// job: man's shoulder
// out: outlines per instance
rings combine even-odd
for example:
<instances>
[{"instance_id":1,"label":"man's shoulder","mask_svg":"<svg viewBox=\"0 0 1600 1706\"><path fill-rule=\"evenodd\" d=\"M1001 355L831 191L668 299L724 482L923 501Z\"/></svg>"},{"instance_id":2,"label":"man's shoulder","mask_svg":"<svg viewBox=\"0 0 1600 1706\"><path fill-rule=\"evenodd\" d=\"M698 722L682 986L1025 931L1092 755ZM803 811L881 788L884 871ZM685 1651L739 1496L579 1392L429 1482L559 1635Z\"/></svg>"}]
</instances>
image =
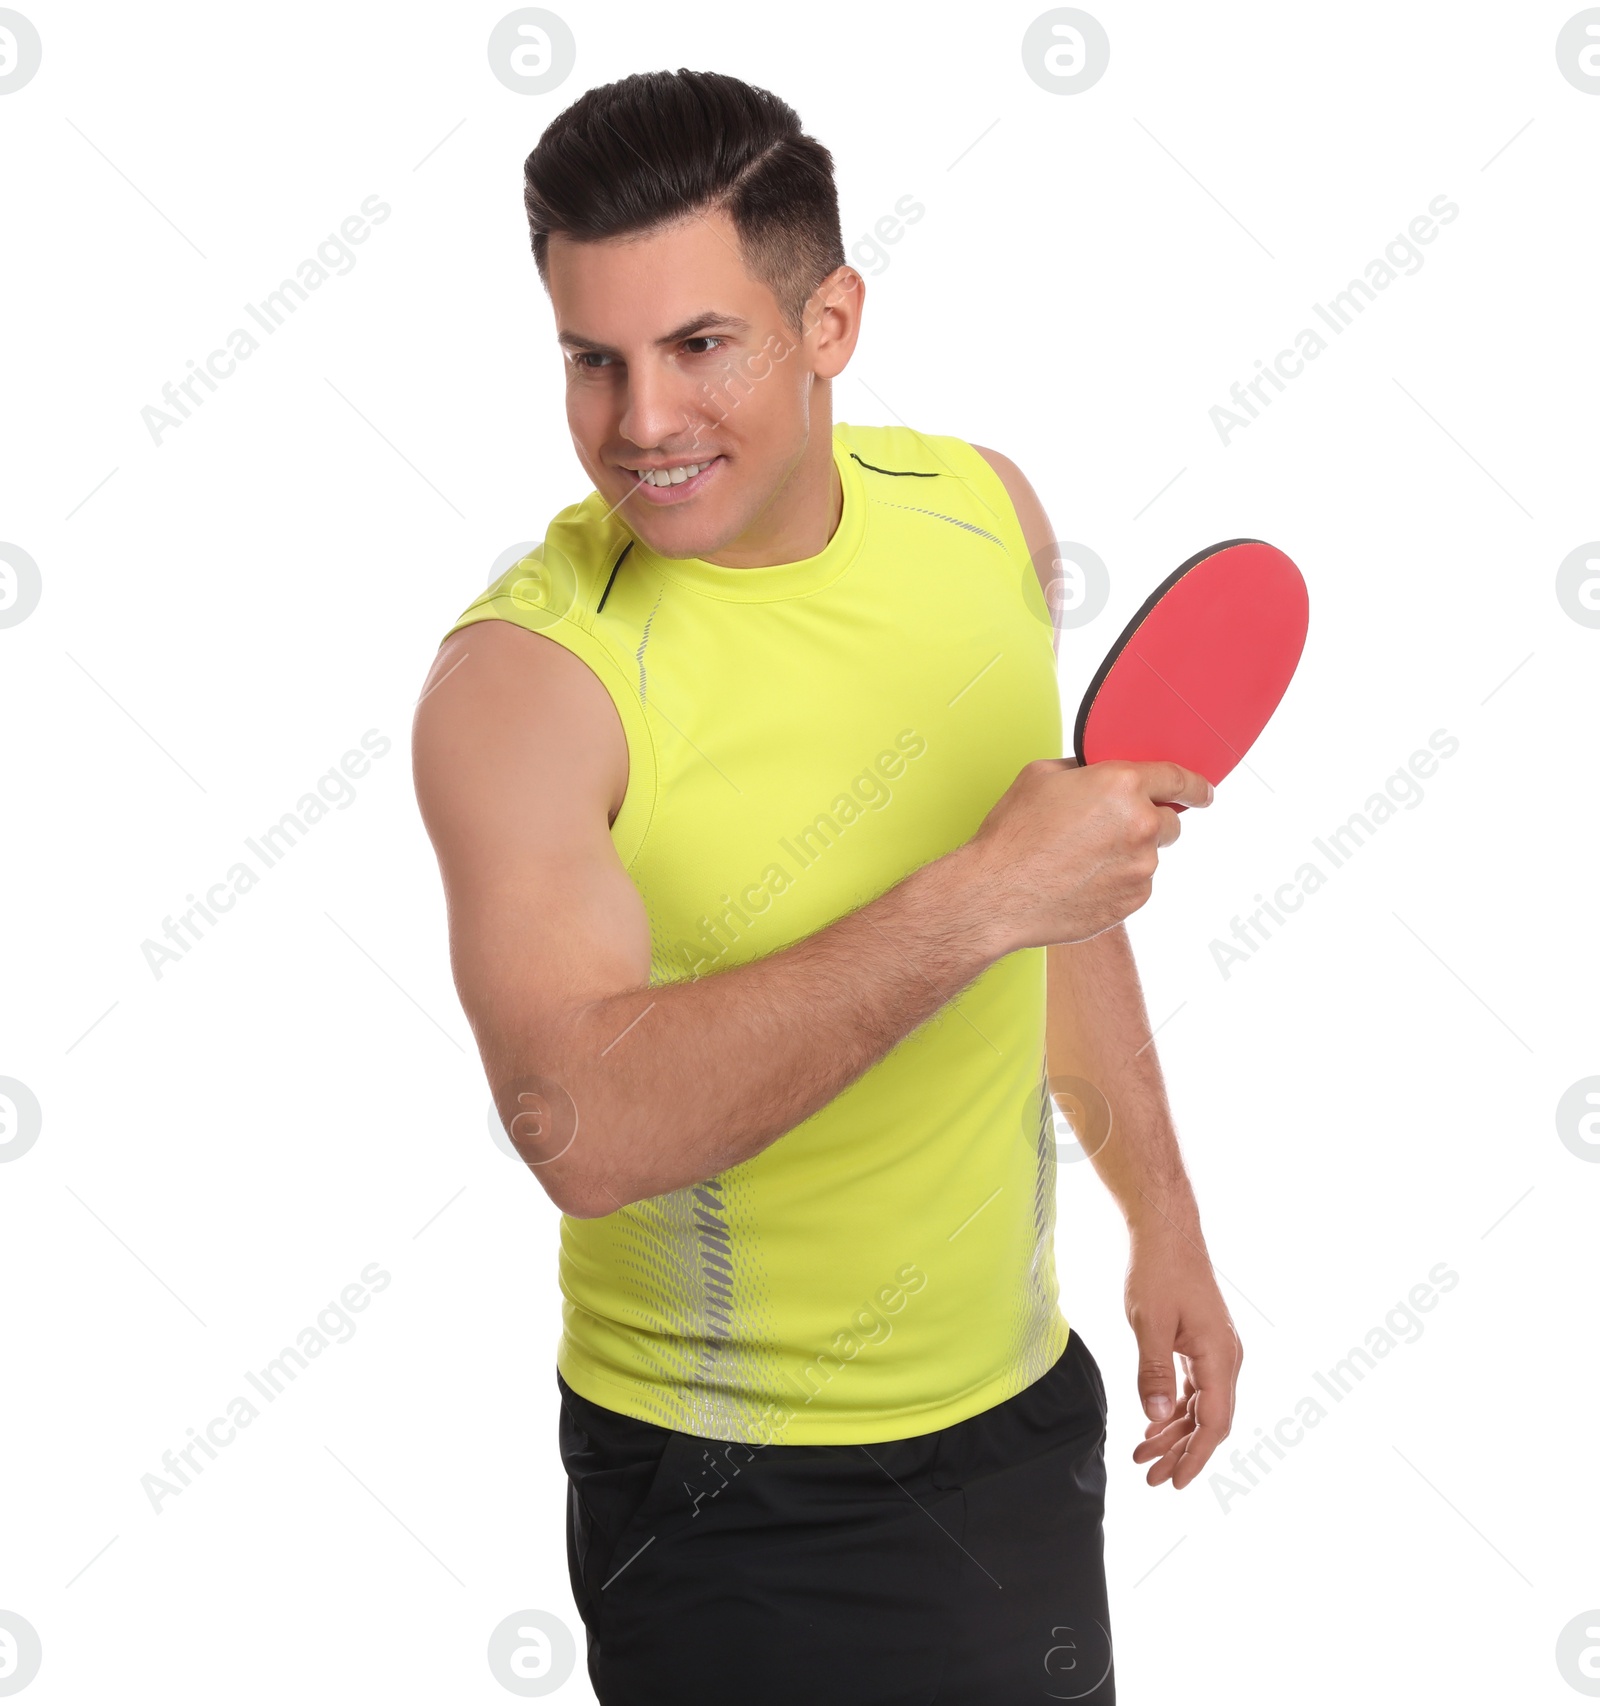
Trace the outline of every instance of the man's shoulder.
<instances>
[{"instance_id":1,"label":"man's shoulder","mask_svg":"<svg viewBox=\"0 0 1600 1706\"><path fill-rule=\"evenodd\" d=\"M1025 523L1039 506L1036 494L1018 464L1008 455L954 434L934 433L899 424L870 426L842 423L834 430L843 448L863 469L907 482L907 490L916 482L927 482L929 490L937 489L937 483L962 485L974 490L981 504L991 499L997 482Z\"/></svg>"},{"instance_id":2,"label":"man's shoulder","mask_svg":"<svg viewBox=\"0 0 1600 1706\"><path fill-rule=\"evenodd\" d=\"M909 483L924 482L931 485L942 480L964 481L971 477L977 456L974 446L960 436L925 431L901 424L867 425L840 422L835 428L836 439L862 469Z\"/></svg>"},{"instance_id":3,"label":"man's shoulder","mask_svg":"<svg viewBox=\"0 0 1600 1706\"><path fill-rule=\"evenodd\" d=\"M517 556L461 611L442 638L471 623L497 617L535 631L548 630L562 622L589 632L616 563L633 538L598 492L591 490L586 497L560 510L547 525L543 537Z\"/></svg>"},{"instance_id":4,"label":"man's shoulder","mask_svg":"<svg viewBox=\"0 0 1600 1706\"><path fill-rule=\"evenodd\" d=\"M957 494L966 506L963 516L969 524L997 535L1007 547L1034 561L1051 541L1050 525L1038 495L1017 463L1009 456L956 435L932 433L901 425L864 427L851 424L835 429L842 445L869 474L875 474L873 496L906 503L905 491L922 491L924 504L937 497L945 508Z\"/></svg>"},{"instance_id":5,"label":"man's shoulder","mask_svg":"<svg viewBox=\"0 0 1600 1706\"><path fill-rule=\"evenodd\" d=\"M1011 501L1031 556L1037 558L1038 553L1051 543L1049 523L1037 492L1016 462L1001 452L982 445L973 445L972 449L993 470Z\"/></svg>"}]
</instances>

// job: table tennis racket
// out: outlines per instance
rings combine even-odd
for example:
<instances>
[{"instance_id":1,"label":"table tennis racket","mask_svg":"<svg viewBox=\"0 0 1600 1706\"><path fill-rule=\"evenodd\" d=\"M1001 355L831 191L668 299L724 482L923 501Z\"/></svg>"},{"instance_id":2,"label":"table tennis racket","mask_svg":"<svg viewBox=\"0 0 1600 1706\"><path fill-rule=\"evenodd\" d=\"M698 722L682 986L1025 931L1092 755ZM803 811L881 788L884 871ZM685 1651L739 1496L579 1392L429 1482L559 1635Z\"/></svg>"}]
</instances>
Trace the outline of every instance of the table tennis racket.
<instances>
[{"instance_id":1,"label":"table tennis racket","mask_svg":"<svg viewBox=\"0 0 1600 1706\"><path fill-rule=\"evenodd\" d=\"M1253 745L1284 695L1303 651L1310 607L1304 578L1287 555L1261 540L1237 539L1214 544L1186 561L1156 588L1123 630L1092 679L1081 703L1074 731L1074 750L1080 765L1106 760L1172 760L1220 785Z\"/></svg>"}]
</instances>

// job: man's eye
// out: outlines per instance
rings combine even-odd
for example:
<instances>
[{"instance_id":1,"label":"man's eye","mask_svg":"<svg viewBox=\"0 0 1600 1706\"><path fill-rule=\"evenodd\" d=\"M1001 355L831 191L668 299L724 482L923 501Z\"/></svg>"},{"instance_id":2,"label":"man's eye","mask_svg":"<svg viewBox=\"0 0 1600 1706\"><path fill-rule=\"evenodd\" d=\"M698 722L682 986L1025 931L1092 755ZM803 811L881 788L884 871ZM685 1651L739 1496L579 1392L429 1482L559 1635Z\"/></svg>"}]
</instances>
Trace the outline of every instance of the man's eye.
<instances>
[{"instance_id":1,"label":"man's eye","mask_svg":"<svg viewBox=\"0 0 1600 1706\"><path fill-rule=\"evenodd\" d=\"M614 365L613 358L600 352L576 352L572 358L572 365L582 372L593 373L605 372L609 366ZM704 335L684 340L683 348L692 356L708 355L714 353L728 342L727 338L716 335ZM710 346L699 349L692 346Z\"/></svg>"}]
</instances>

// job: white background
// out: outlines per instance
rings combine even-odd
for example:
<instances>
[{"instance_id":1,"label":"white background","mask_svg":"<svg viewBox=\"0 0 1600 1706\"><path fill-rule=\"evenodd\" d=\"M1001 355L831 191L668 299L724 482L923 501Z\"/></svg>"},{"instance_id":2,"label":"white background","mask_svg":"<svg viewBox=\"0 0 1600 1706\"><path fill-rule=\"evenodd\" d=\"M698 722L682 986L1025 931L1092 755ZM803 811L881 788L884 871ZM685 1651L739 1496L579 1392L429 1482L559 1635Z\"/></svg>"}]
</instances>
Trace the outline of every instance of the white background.
<instances>
[{"instance_id":1,"label":"white background","mask_svg":"<svg viewBox=\"0 0 1600 1706\"><path fill-rule=\"evenodd\" d=\"M39 1630L45 1658L29 1700L501 1700L484 1655L491 1628L526 1606L577 1622L567 1585L554 1377L556 1215L531 1176L489 1141L486 1089L450 979L439 879L410 794L411 707L435 645L501 554L587 490L564 429L560 365L519 202L522 157L580 90L646 68L717 68L776 90L835 154L847 248L909 193L927 208L893 248L851 250L869 283L863 341L834 395L837 418L959 434L1018 460L1064 539L1090 544L1111 571L1109 606L1062 643L1067 710L1148 588L1199 547L1245 533L1288 549L1312 586L1312 637L1281 715L1209 813L1191 815L1132 934L1212 1252L1247 1351L1233 1445L1254 1443L1440 1261L1461 1277L1425 1322L1245 1497L1144 1485L1120 1217L1087 1165L1061 1168L1059 1255L1065 1311L1103 1366L1110 1393L1108 1564L1121 1699L1565 1701L1557 1634L1600 1600L1592 1455L1599 1173L1558 1141L1557 1100L1600 1066L1594 974L1599 634L1561 609L1556 565L1600 531L1594 321L1600 102L1559 75L1554 43L1571 5L1093 6L1112 43L1104 79L1075 96L1046 93L1023 72L1029 6L792 8L564 4L578 64L553 94L516 95L491 76L484 48L504 6L57 7L29 2L43 67L0 107L6 398L0 533L39 563L42 601L0 640L7 833L0 1069L39 1097L43 1135L0 1173L4 1465L0 1602ZM372 1261L393 1281L337 1344L157 1516L140 1482ZM371 194L394 210L336 277L157 448L139 418ZM140 949L373 728L394 744L338 809L159 980ZM1442 193L1461 214L1255 423L1224 447L1208 416ZM1440 729L1461 748L1268 944L1224 979L1209 948ZM582 1662L559 1698L590 1699Z\"/></svg>"}]
</instances>

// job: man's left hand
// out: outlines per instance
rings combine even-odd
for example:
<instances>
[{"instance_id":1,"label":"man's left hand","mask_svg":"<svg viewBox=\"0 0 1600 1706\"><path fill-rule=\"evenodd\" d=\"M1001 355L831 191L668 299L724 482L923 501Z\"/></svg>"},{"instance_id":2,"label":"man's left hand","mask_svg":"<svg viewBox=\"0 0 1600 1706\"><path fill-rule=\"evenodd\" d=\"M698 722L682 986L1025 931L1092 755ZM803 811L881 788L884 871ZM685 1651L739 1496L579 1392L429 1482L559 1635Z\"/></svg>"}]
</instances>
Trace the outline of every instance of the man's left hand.
<instances>
[{"instance_id":1,"label":"man's left hand","mask_svg":"<svg viewBox=\"0 0 1600 1706\"><path fill-rule=\"evenodd\" d=\"M1146 1479L1152 1487L1168 1480L1179 1490L1194 1480L1231 1428L1242 1346L1202 1245L1169 1222L1133 1235L1125 1292L1126 1311L1139 1346L1138 1384L1143 1409L1150 1420L1144 1440L1133 1451L1134 1463L1154 1462ZM1183 1363L1183 1397L1175 1402L1174 1355Z\"/></svg>"}]
</instances>

